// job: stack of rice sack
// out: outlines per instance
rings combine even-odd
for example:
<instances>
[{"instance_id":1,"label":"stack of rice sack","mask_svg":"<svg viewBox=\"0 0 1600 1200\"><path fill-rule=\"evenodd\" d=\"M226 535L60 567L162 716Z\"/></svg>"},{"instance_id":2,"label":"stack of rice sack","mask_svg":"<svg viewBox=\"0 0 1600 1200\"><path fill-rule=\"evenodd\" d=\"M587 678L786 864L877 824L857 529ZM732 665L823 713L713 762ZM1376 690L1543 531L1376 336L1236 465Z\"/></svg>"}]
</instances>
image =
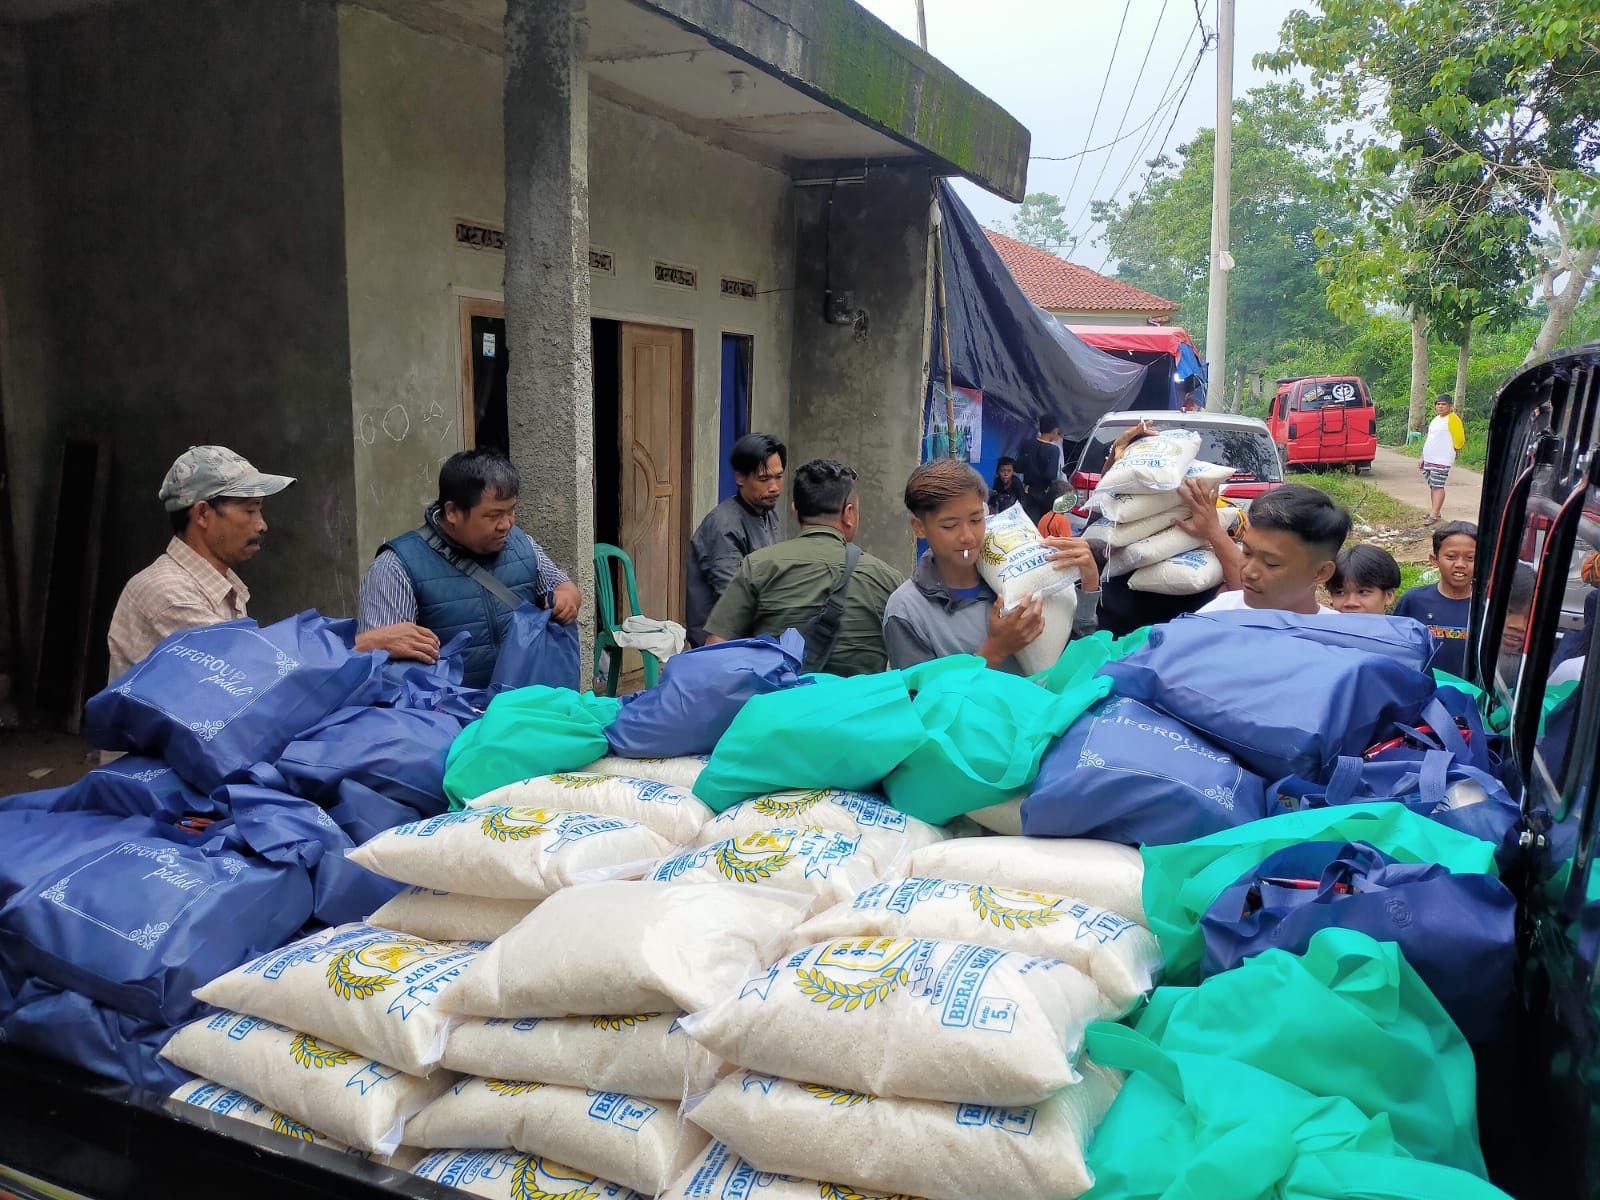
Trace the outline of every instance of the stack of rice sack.
<instances>
[{"instance_id":1,"label":"stack of rice sack","mask_svg":"<svg viewBox=\"0 0 1600 1200\"><path fill-rule=\"evenodd\" d=\"M802 916L803 899L784 892L732 883L665 883L618 879L587 883L559 890L480 956L445 1002L462 1019L450 1032L443 1058L446 1067L469 1074L410 1121L406 1141L428 1150L516 1149L652 1196L658 1194L704 1147L707 1137L680 1119L681 1098L710 1086L717 1064L678 1027L678 1016L714 1004L779 947Z\"/></svg>"},{"instance_id":2,"label":"stack of rice sack","mask_svg":"<svg viewBox=\"0 0 1600 1200\"><path fill-rule=\"evenodd\" d=\"M1152 986L1160 957L1152 935L1126 916L1069 895L1092 892L1138 914L1140 866L1136 852L1092 843L1039 843L1017 837L932 842L911 855L911 878L881 883L807 921L794 935L791 951L683 1024L699 1044L737 1067L689 1110L689 1118L717 1139L666 1194L674 1199L728 1194L716 1189L753 1175L786 1177L784 1195L827 1196L879 1192L941 1200L1030 1200L1081 1195L1091 1184L1083 1156L1091 1133L1116 1094L1117 1078L1079 1056L1084 1029L1092 1020L1123 1015Z\"/></svg>"},{"instance_id":3,"label":"stack of rice sack","mask_svg":"<svg viewBox=\"0 0 1600 1200\"><path fill-rule=\"evenodd\" d=\"M710 813L686 790L650 781L592 774L556 774L508 785L469 801L471 807L386 831L351 854L352 861L380 875L410 886L372 915L372 923L423 937L490 942L514 927L537 903L564 887L589 878L636 876L679 841L692 837Z\"/></svg>"},{"instance_id":4,"label":"stack of rice sack","mask_svg":"<svg viewBox=\"0 0 1600 1200\"><path fill-rule=\"evenodd\" d=\"M225 974L197 991L196 999L222 1010L179 1029L161 1053L187 1072L236 1091L306 1127L364 1153L389 1156L399 1146L406 1121L455 1082L453 1075L439 1069L451 1020L441 1003L481 951L479 947L429 941L356 923L319 932Z\"/></svg>"},{"instance_id":5,"label":"stack of rice sack","mask_svg":"<svg viewBox=\"0 0 1600 1200\"><path fill-rule=\"evenodd\" d=\"M1202 541L1173 524L1188 513L1176 490L1187 477L1220 484L1233 474L1233 469L1196 461L1202 437L1189 430L1169 430L1134 442L1103 476L1089 503L1107 518L1106 526L1090 528L1104 543L1107 558L1101 575L1105 578L1128 576L1129 589L1173 595L1196 594L1222 583L1221 563Z\"/></svg>"},{"instance_id":6,"label":"stack of rice sack","mask_svg":"<svg viewBox=\"0 0 1600 1200\"><path fill-rule=\"evenodd\" d=\"M527 949L548 936L586 946L609 937L603 930L604 897L619 887L627 897L643 885L629 881L696 836L711 813L685 789L653 780L591 773L564 773L513 783L474 799L460 812L384 834L356 853L372 869L415 885L372 918L414 927L420 922L495 939L483 971L470 971L447 1000L453 1019L440 1061L463 1077L411 1121L405 1138L429 1153L418 1173L488 1196L520 1196L532 1184L563 1195L579 1181L604 1195L655 1194L700 1146L679 1146L678 1098L709 1083L714 1065L674 1025L678 1006L660 991L628 986L609 966L587 970L589 993L575 1003L537 991L568 972L545 951ZM641 933L630 944L635 959L652 951L653 939ZM749 962L749 949L735 957L735 973ZM783 903L784 925L791 922L793 908ZM655 909L642 897L641 915Z\"/></svg>"}]
</instances>

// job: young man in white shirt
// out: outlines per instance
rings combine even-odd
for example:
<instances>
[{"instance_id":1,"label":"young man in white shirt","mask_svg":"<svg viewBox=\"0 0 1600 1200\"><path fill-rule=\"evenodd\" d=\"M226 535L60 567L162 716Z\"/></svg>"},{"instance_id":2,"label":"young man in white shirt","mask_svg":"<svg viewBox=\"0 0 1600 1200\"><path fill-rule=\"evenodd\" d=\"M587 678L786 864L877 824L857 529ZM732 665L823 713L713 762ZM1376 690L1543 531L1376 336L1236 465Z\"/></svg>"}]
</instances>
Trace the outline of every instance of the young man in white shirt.
<instances>
[{"instance_id":1,"label":"young man in white shirt","mask_svg":"<svg viewBox=\"0 0 1600 1200\"><path fill-rule=\"evenodd\" d=\"M1263 495L1250 506L1248 527L1237 547L1209 528L1214 522L1218 534L1221 526L1213 507L1191 509L1190 532L1207 539L1223 562L1226 581L1239 580L1239 588L1223 592L1199 610L1201 614L1224 611L1276 609L1304 614L1330 614L1336 611L1318 602L1317 591L1334 573L1338 553L1351 529L1351 515L1317 489L1290 483Z\"/></svg>"},{"instance_id":2,"label":"young man in white shirt","mask_svg":"<svg viewBox=\"0 0 1600 1200\"><path fill-rule=\"evenodd\" d=\"M1453 399L1447 394L1440 394L1435 401L1436 415L1429 424L1419 463L1419 467L1430 489L1431 511L1423 524L1434 525L1440 520L1445 497L1445 486L1448 475L1465 440L1464 429L1460 420L1453 412Z\"/></svg>"}]
</instances>

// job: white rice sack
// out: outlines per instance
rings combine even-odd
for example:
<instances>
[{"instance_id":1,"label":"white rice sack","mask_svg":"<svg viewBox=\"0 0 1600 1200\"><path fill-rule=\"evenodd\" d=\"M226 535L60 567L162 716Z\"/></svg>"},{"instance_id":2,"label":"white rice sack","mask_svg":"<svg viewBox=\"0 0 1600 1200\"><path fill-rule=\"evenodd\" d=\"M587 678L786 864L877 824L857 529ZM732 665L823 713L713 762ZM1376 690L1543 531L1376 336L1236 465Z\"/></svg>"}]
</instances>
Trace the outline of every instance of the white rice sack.
<instances>
[{"instance_id":1,"label":"white rice sack","mask_svg":"<svg viewBox=\"0 0 1600 1200\"><path fill-rule=\"evenodd\" d=\"M844 938L939 938L995 947L1018 954L1057 959L1088 975L1119 1014L1127 1012L1152 988L1162 966L1162 954L1154 934L1118 914L1072 898L950 880L916 877L874 885L852 900L806 921L795 937L805 943Z\"/></svg>"},{"instance_id":2,"label":"white rice sack","mask_svg":"<svg viewBox=\"0 0 1600 1200\"><path fill-rule=\"evenodd\" d=\"M1114 550L1122 548L1171 528L1176 519L1187 515L1188 508L1178 507L1141 520L1113 524L1107 536L1107 545Z\"/></svg>"},{"instance_id":3,"label":"white rice sack","mask_svg":"<svg viewBox=\"0 0 1600 1200\"><path fill-rule=\"evenodd\" d=\"M919 1200L914 1197L869 1196L845 1187L787 1176L761 1172L735 1154L722 1142L712 1141L663 1195L659 1200L820 1200Z\"/></svg>"},{"instance_id":4,"label":"white rice sack","mask_svg":"<svg viewBox=\"0 0 1600 1200\"><path fill-rule=\"evenodd\" d=\"M714 814L690 789L703 764L697 759L662 759L659 763L695 763L693 770L673 772L691 779L686 785L613 771L558 773L507 784L466 803L468 809L504 807L584 811L634 821L659 834L673 845L689 843ZM650 760L604 759L602 763L639 763L647 766Z\"/></svg>"},{"instance_id":5,"label":"white rice sack","mask_svg":"<svg viewBox=\"0 0 1600 1200\"><path fill-rule=\"evenodd\" d=\"M804 949L748 981L739 994L681 1021L691 1037L720 1058L760 1072L884 1096L1011 1105L1036 1103L1079 1078L1073 1064L1089 1022L1116 1015L1090 978L1062 962L945 940L871 937L823 942Z\"/></svg>"},{"instance_id":6,"label":"white rice sack","mask_svg":"<svg viewBox=\"0 0 1600 1200\"><path fill-rule=\"evenodd\" d=\"M1197 457L1202 441L1200 434L1191 430L1171 429L1134 441L1101 477L1096 489L1097 493L1125 495L1130 494L1171 493L1179 487Z\"/></svg>"},{"instance_id":7,"label":"white rice sack","mask_svg":"<svg viewBox=\"0 0 1600 1200\"><path fill-rule=\"evenodd\" d=\"M534 901L495 899L410 887L399 893L368 918L369 925L438 941L492 941L507 932L533 910Z\"/></svg>"},{"instance_id":8,"label":"white rice sack","mask_svg":"<svg viewBox=\"0 0 1600 1200\"><path fill-rule=\"evenodd\" d=\"M969 881L999 888L1073 898L1120 915L1143 927L1148 927L1142 902L1143 862L1137 850L1120 844L1087 839L1060 839L1025 837L986 837L956 839L914 852L910 865L911 876Z\"/></svg>"},{"instance_id":9,"label":"white rice sack","mask_svg":"<svg viewBox=\"0 0 1600 1200\"><path fill-rule=\"evenodd\" d=\"M672 1013L644 1013L635 1015L511 1020L498 1018L465 1020L452 1029L442 1062L448 1069L470 1075L503 1076L622 1093L649 1099L673 1100L708 1089L714 1081L718 1065L711 1055L686 1035Z\"/></svg>"},{"instance_id":10,"label":"white rice sack","mask_svg":"<svg viewBox=\"0 0 1600 1200\"><path fill-rule=\"evenodd\" d=\"M981 576L997 594L1006 610L1014 608L1035 595L1050 596L1060 592L1074 593L1079 574L1076 569L1056 570L1051 557L1052 551L1044 545L1035 525L1019 504L987 517L985 538L979 553L978 569Z\"/></svg>"},{"instance_id":11,"label":"white rice sack","mask_svg":"<svg viewBox=\"0 0 1600 1200\"><path fill-rule=\"evenodd\" d=\"M422 939L358 923L324 930L244 964L194 992L197 1000L288 1026L416 1076L429 1075L442 1055L451 1019L438 1007L480 952L476 949Z\"/></svg>"},{"instance_id":12,"label":"white rice sack","mask_svg":"<svg viewBox=\"0 0 1600 1200\"><path fill-rule=\"evenodd\" d=\"M911 852L904 844L871 842L865 834L848 835L803 827L766 830L700 847L692 847L663 860L644 874L645 881L676 883L728 882L773 887L813 896L813 911L840 902L890 874L901 874Z\"/></svg>"},{"instance_id":13,"label":"white rice sack","mask_svg":"<svg viewBox=\"0 0 1600 1200\"><path fill-rule=\"evenodd\" d=\"M447 1149L428 1153L412 1169L414 1175L491 1200L648 1200L637 1192L551 1160L511 1150L467 1150Z\"/></svg>"},{"instance_id":14,"label":"white rice sack","mask_svg":"<svg viewBox=\"0 0 1600 1200\"><path fill-rule=\"evenodd\" d=\"M1089 506L1100 511L1112 524L1128 524L1167 514L1175 514L1184 508L1183 502L1172 493L1162 493L1114 495L1097 490L1091 497Z\"/></svg>"},{"instance_id":15,"label":"white rice sack","mask_svg":"<svg viewBox=\"0 0 1600 1200\"><path fill-rule=\"evenodd\" d=\"M1235 468L1197 460L1185 471L1185 479L1194 479L1206 484L1220 484L1229 480L1236 472Z\"/></svg>"},{"instance_id":16,"label":"white rice sack","mask_svg":"<svg viewBox=\"0 0 1600 1200\"><path fill-rule=\"evenodd\" d=\"M1224 574L1221 561L1209 546L1178 553L1167 559L1137 569L1129 577L1128 586L1131 590L1168 595L1193 595L1215 587L1223 582Z\"/></svg>"},{"instance_id":17,"label":"white rice sack","mask_svg":"<svg viewBox=\"0 0 1600 1200\"><path fill-rule=\"evenodd\" d=\"M177 1031L160 1053L182 1069L245 1093L301 1123L359 1150L382 1155L394 1153L406 1121L448 1088L454 1077L442 1072L424 1080L276 1024L230 1011L195 1021Z\"/></svg>"},{"instance_id":18,"label":"white rice sack","mask_svg":"<svg viewBox=\"0 0 1600 1200\"><path fill-rule=\"evenodd\" d=\"M1117 550L1107 562L1102 572L1102 578L1114 578L1133 573L1141 568L1206 545L1202 539L1175 526Z\"/></svg>"},{"instance_id":19,"label":"white rice sack","mask_svg":"<svg viewBox=\"0 0 1600 1200\"><path fill-rule=\"evenodd\" d=\"M664 758L629 758L609 754L580 769L580 773L591 773L656 781L690 791L699 775L709 761L710 755L695 755Z\"/></svg>"},{"instance_id":20,"label":"white rice sack","mask_svg":"<svg viewBox=\"0 0 1600 1200\"><path fill-rule=\"evenodd\" d=\"M874 1097L746 1072L727 1077L688 1112L689 1118L761 1172L799 1177L822 1176L859 1191L947 1200L1060 1200L1079 1196L1092 1185L1084 1154L1090 1137L1114 1099L1121 1076L1084 1061L1082 1081L1058 1091L1042 1104L1011 1108Z\"/></svg>"},{"instance_id":21,"label":"white rice sack","mask_svg":"<svg viewBox=\"0 0 1600 1200\"><path fill-rule=\"evenodd\" d=\"M635 820L584 811L498 806L452 812L382 832L348 855L350 860L382 876L420 887L493 898L538 901L567 886L596 874L636 873L669 851L672 843Z\"/></svg>"},{"instance_id":22,"label":"white rice sack","mask_svg":"<svg viewBox=\"0 0 1600 1200\"><path fill-rule=\"evenodd\" d=\"M267 1129L295 1140L346 1153L352 1153L351 1148L302 1122L272 1109L247 1094L202 1077L183 1084L171 1094L170 1099L260 1128Z\"/></svg>"},{"instance_id":23,"label":"white rice sack","mask_svg":"<svg viewBox=\"0 0 1600 1200\"><path fill-rule=\"evenodd\" d=\"M1071 638L1079 595L1075 587L1045 597L1043 608L1043 630L1034 640L1018 652L1017 659L1026 673L1035 674L1047 670L1055 665Z\"/></svg>"},{"instance_id":24,"label":"white rice sack","mask_svg":"<svg viewBox=\"0 0 1600 1200\"><path fill-rule=\"evenodd\" d=\"M850 835L869 834L869 841L877 843L901 841L911 850L942 841L949 835L939 827L904 814L877 794L830 789L775 792L734 804L705 825L695 842L701 846L758 833L776 827L805 827Z\"/></svg>"},{"instance_id":25,"label":"white rice sack","mask_svg":"<svg viewBox=\"0 0 1600 1200\"><path fill-rule=\"evenodd\" d=\"M1021 805L1026 796L1019 797L964 814L971 820L982 828L998 834L1017 836L1022 835Z\"/></svg>"},{"instance_id":26,"label":"white rice sack","mask_svg":"<svg viewBox=\"0 0 1600 1200\"><path fill-rule=\"evenodd\" d=\"M474 1077L457 1084L411 1120L405 1132L408 1144L431 1148L498 1149L509 1145L525 1153L555 1160L652 1196L666 1187L707 1143L706 1135L680 1119L678 1104L536 1082Z\"/></svg>"},{"instance_id":27,"label":"white rice sack","mask_svg":"<svg viewBox=\"0 0 1600 1200\"><path fill-rule=\"evenodd\" d=\"M653 882L607 881L566 889L542 904L516 928L486 949L447 999L452 1011L483 1017L555 1017L698 1011L732 992L782 945L800 918L811 897L732 883L677 884Z\"/></svg>"}]
</instances>

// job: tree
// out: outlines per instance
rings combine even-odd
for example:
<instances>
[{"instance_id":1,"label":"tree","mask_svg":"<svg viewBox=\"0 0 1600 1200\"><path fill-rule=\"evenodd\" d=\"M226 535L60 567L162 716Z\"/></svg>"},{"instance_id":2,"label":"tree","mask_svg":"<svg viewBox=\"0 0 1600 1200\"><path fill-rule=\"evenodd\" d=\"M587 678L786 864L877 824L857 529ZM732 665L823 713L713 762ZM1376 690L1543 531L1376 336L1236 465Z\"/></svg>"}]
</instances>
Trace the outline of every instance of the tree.
<instances>
[{"instance_id":1,"label":"tree","mask_svg":"<svg viewBox=\"0 0 1600 1200\"><path fill-rule=\"evenodd\" d=\"M1229 284L1230 358L1245 371L1273 362L1283 342L1333 335L1340 323L1325 304L1325 285L1318 272L1318 229L1348 224L1340 203L1327 192L1320 164L1328 147L1320 116L1298 84L1274 84L1251 90L1235 104L1231 208L1231 250L1236 262ZM1117 278L1182 304L1176 319L1198 340L1204 337L1207 311L1214 130L1203 130L1172 157L1152 160L1148 185L1122 203L1098 202L1093 213L1105 228L1103 243L1117 262Z\"/></svg>"},{"instance_id":2,"label":"tree","mask_svg":"<svg viewBox=\"0 0 1600 1200\"><path fill-rule=\"evenodd\" d=\"M1071 252L1078 240L1072 235L1064 216L1064 205L1060 197L1050 193L1027 193L1013 221L1005 223L1001 231L1018 240L1050 253L1060 255Z\"/></svg>"},{"instance_id":3,"label":"tree","mask_svg":"<svg viewBox=\"0 0 1600 1200\"><path fill-rule=\"evenodd\" d=\"M1531 269L1530 232L1561 212L1593 211L1600 194L1600 26L1592 0L1322 0L1317 14L1295 11L1284 24L1281 48L1256 63L1278 70L1309 67L1315 99L1329 125L1347 130L1336 142L1332 168L1368 236L1364 246L1346 245L1337 250L1345 283L1396 268L1384 291L1387 297L1470 343L1471 328L1482 315L1508 311L1508 296L1524 297ZM1581 221L1555 263L1565 260L1568 289L1550 311L1552 345L1587 282L1583 251L1600 237L1600 225Z\"/></svg>"}]
</instances>

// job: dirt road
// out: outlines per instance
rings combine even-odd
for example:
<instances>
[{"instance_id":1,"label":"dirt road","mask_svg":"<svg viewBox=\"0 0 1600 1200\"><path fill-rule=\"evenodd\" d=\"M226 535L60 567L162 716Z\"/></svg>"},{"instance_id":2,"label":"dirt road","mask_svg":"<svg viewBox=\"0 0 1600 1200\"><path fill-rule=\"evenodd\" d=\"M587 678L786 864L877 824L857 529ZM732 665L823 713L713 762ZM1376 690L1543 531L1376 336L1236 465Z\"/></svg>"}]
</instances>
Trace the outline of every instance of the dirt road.
<instances>
[{"instance_id":1,"label":"dirt road","mask_svg":"<svg viewBox=\"0 0 1600 1200\"><path fill-rule=\"evenodd\" d=\"M1380 445L1367 481L1394 498L1428 512L1431 508L1430 492L1415 459ZM1451 469L1447 484L1443 520L1477 521L1481 494L1482 478L1480 474L1460 466Z\"/></svg>"}]
</instances>

